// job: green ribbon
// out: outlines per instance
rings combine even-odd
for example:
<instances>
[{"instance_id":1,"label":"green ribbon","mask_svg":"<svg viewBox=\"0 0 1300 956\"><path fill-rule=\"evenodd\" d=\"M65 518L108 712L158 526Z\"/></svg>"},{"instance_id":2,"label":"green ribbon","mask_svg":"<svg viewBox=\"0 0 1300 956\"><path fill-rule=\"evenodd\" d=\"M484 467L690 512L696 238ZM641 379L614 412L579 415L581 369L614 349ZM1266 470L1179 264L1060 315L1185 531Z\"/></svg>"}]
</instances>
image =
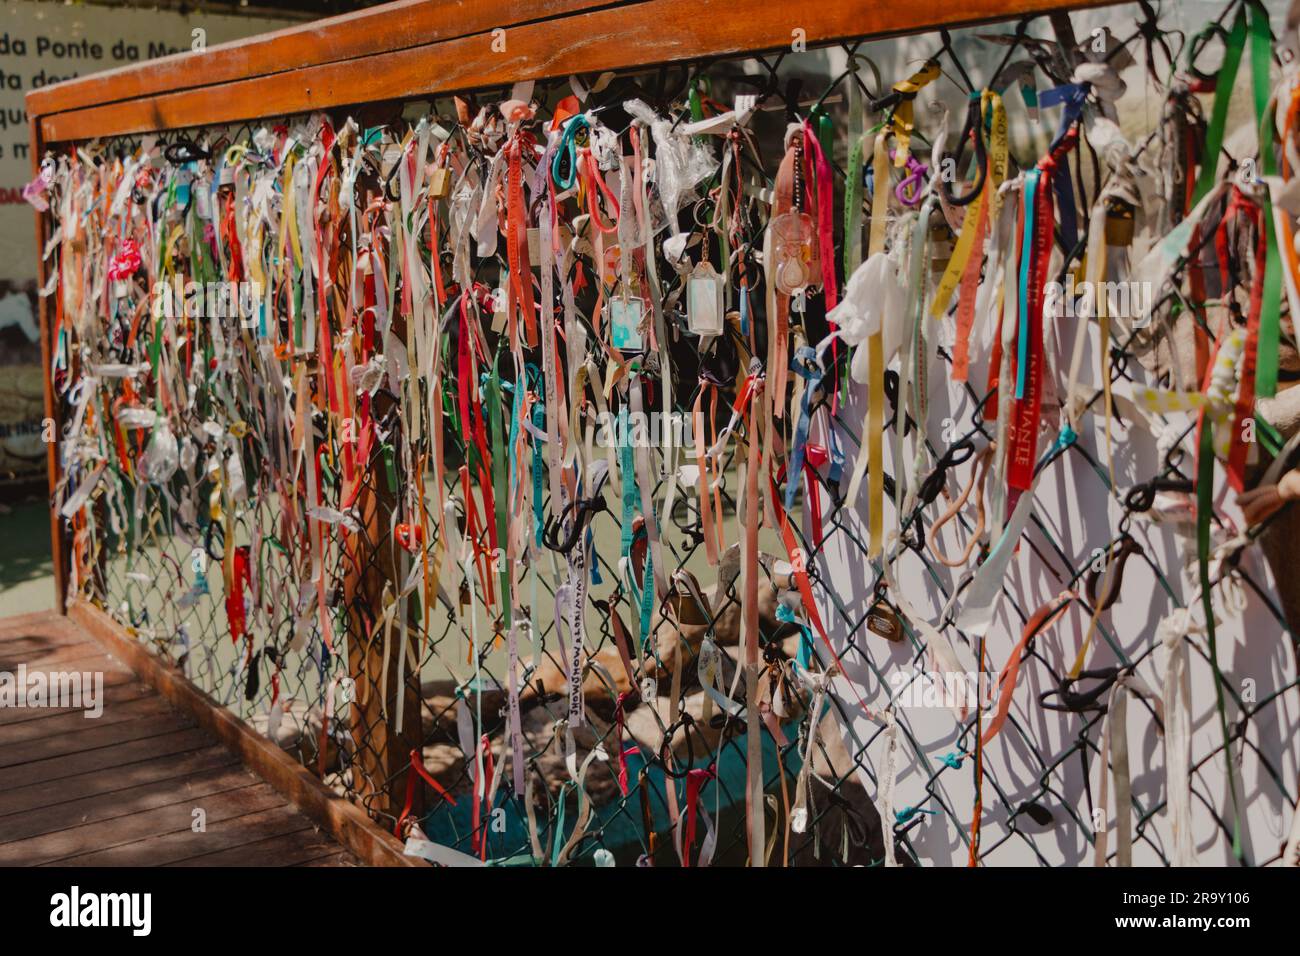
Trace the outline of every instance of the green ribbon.
<instances>
[{"instance_id":1,"label":"green ribbon","mask_svg":"<svg viewBox=\"0 0 1300 956\"><path fill-rule=\"evenodd\" d=\"M824 154L829 162L833 156L834 134L834 126L831 117L823 110L817 109L817 127L816 134Z\"/></svg>"},{"instance_id":2,"label":"green ribbon","mask_svg":"<svg viewBox=\"0 0 1300 956\"><path fill-rule=\"evenodd\" d=\"M1254 110L1257 122L1261 169L1264 176L1272 176L1277 172L1269 107L1272 39L1267 12L1257 0L1250 0L1239 8L1225 42L1224 59L1216 78L1215 96L1206 137L1204 156L1193 197L1193 208L1211 191L1215 183L1229 109L1244 48L1249 39ZM1263 294L1256 348L1255 392L1257 397L1272 398L1277 390L1280 332L1281 260L1277 245L1271 203L1266 193L1261 202L1266 240L1266 252Z\"/></svg>"},{"instance_id":3,"label":"green ribbon","mask_svg":"<svg viewBox=\"0 0 1300 956\"><path fill-rule=\"evenodd\" d=\"M851 145L849 155L845 189L843 262L845 283L861 263L862 257L862 248L861 225L863 216L861 195L863 180L863 137L859 136Z\"/></svg>"},{"instance_id":4,"label":"green ribbon","mask_svg":"<svg viewBox=\"0 0 1300 956\"><path fill-rule=\"evenodd\" d=\"M1216 79L1216 86L1210 121L1206 134L1204 158L1193 196L1192 204L1193 208L1210 192L1217 176L1218 156L1221 150L1228 110L1246 38L1246 19L1244 9L1239 9L1225 43L1224 58Z\"/></svg>"},{"instance_id":5,"label":"green ribbon","mask_svg":"<svg viewBox=\"0 0 1300 956\"><path fill-rule=\"evenodd\" d=\"M1282 267L1270 197L1265 189L1262 207L1267 240L1263 296L1256 348L1255 397L1271 398L1276 394L1279 368L1280 310L1282 283ZM1254 103L1258 124L1261 161L1264 177L1277 175L1277 166L1273 140L1273 123L1268 107L1271 90L1270 71L1272 60L1272 39L1267 12L1259 2L1251 2L1250 7L1250 36Z\"/></svg>"}]
</instances>

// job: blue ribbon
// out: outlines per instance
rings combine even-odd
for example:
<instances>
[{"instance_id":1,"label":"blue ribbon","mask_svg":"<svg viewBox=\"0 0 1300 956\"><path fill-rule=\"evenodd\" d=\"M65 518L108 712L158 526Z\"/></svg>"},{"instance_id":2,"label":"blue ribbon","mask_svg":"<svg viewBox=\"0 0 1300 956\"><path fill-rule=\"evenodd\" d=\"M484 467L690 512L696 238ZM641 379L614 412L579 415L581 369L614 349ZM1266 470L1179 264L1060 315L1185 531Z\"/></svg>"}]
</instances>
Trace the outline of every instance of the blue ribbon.
<instances>
[{"instance_id":1,"label":"blue ribbon","mask_svg":"<svg viewBox=\"0 0 1300 956\"><path fill-rule=\"evenodd\" d=\"M1022 237L1021 258L1019 276L1019 300L1018 305L1019 323L1015 396L1017 400L1023 400L1028 360L1029 322L1028 307L1028 292L1031 268L1036 193L1041 171L1035 167L1026 174L1024 186L1024 215L1025 225Z\"/></svg>"},{"instance_id":2,"label":"blue ribbon","mask_svg":"<svg viewBox=\"0 0 1300 956\"><path fill-rule=\"evenodd\" d=\"M1051 106L1060 104L1064 106L1056 134L1048 151L1054 151L1064 139L1070 128L1080 117L1091 86L1086 84L1068 84L1048 90L1039 97L1040 105ZM1073 248L1077 241L1078 231L1073 189L1068 173L1066 176L1053 176L1053 185L1058 207L1061 239L1067 249Z\"/></svg>"},{"instance_id":3,"label":"blue ribbon","mask_svg":"<svg viewBox=\"0 0 1300 956\"><path fill-rule=\"evenodd\" d=\"M569 119L566 123L557 149L551 163L552 177L560 191L564 191L572 187L577 178L577 168L576 135L579 128L590 129L590 124L584 115L578 114ZM563 161L568 158L568 175L562 177L561 172Z\"/></svg>"},{"instance_id":4,"label":"blue ribbon","mask_svg":"<svg viewBox=\"0 0 1300 956\"><path fill-rule=\"evenodd\" d=\"M816 352L812 347L804 345L797 350L792 366L797 373L807 381L801 400L801 407L793 441L789 465L787 470L784 507L787 512L793 509L805 458L806 445L811 419L811 404L825 372L816 360Z\"/></svg>"}]
</instances>

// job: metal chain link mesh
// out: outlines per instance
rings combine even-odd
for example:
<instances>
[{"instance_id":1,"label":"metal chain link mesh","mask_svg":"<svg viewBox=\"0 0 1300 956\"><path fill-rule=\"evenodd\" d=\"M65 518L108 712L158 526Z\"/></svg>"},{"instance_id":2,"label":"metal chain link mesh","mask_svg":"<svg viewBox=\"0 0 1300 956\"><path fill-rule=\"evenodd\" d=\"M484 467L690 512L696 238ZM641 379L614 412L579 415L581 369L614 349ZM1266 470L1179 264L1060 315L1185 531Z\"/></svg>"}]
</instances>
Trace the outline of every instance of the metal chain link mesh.
<instances>
[{"instance_id":1,"label":"metal chain link mesh","mask_svg":"<svg viewBox=\"0 0 1300 956\"><path fill-rule=\"evenodd\" d=\"M547 554L513 599L531 615L536 640L519 646L526 792L516 792L510 771L506 628L483 615L482 600L444 573L435 590L419 589L386 619L386 594L432 556L444 521L434 502L463 492L457 467L473 458L459 433L447 431L447 475L424 479L424 493L411 494L409 461L430 461L431 437L404 434L398 407L386 417L388 436L355 465L360 481L351 525L327 524L319 568L303 543L282 540L284 490L301 488L300 476L286 471L261 394L222 385L183 415L196 435L210 416L248 425L238 443L248 496L220 520L206 514L211 485L193 467L159 488L118 467L71 532L86 572L79 595L101 605L220 704L275 740L390 831L398 826L413 772L412 748L446 796L415 779L415 815L428 839L466 854L505 863L605 862L604 850L622 865L643 857L673 863L671 820L687 801L688 770L710 768L699 799L716 831L715 863L746 861L744 720L702 717L693 659L684 663L683 717L671 723L672 761L654 751L655 727L624 731L615 706L619 690L592 691L607 675L588 667L588 722L574 747L578 764L595 750L582 797L564 766L567 695L537 684L542 671L565 673L564 642L555 625L554 554ZM875 804L883 771L873 754L883 727L842 752L831 725L815 736L812 812L802 833L792 832L790 808L813 720L808 713L784 724L780 742L764 733L764 809L770 861L797 864L883 863L882 824ZM1029 755L1036 779L1028 789L985 765L980 772L983 813L1002 822L980 840L977 859L996 863L1006 843L1045 866L1056 861L1034 816L1044 806L1083 848L1096 839L1090 779L1096 779L1104 711L1067 713L1065 744L1047 753L1036 730L1013 712L1000 744ZM972 839L969 809L947 795L948 783L973 771L978 735L975 714L956 731L944 760L916 736L901 710L899 748L919 771L924 797L886 821L905 864L928 862L913 841L920 827L941 829L966 848ZM623 529L616 504L591 520L599 585L588 602L588 661L619 648L610 613L637 614L612 555ZM1274 782L1283 807L1295 806L1295 780L1269 715L1297 686L1292 674L1252 704L1229 683L1234 743L1251 751ZM818 558L829 543L858 557L872 583L879 574L837 488L818 473L823 507L821 544L800 536L812 587L835 608L838 597ZM894 695L865 616L841 603L825 621L846 664L869 667L884 690L875 707ZM750 60L748 81L768 102L796 109L812 52ZM674 568L706 572L697 498L679 494L664 539ZM1071 552L1038 520L1029 542L1062 589L1078 588L1095 565L1095 551ZM1110 484L1106 466L1080 441L1060 455L1094 475L1121 510L1104 550L1119 545L1143 503ZM925 527L943 508L930 502L905 517L900 547L925 563L928 586L944 604L950 578L923 545ZM247 548L248 635L232 640L222 563L231 548ZM319 422L321 507L343 512L343 440ZM741 87L739 61L664 69L656 79L666 102L705 75ZM1167 842L1153 827L1166 805L1135 788L1133 842L1167 864ZM1227 842L1233 823L1221 793L1210 793L1198 772L1223 756L1223 744L1193 753L1193 799L1209 809ZM1218 571L1271 613L1280 631L1294 641L1271 587L1242 564ZM720 588L711 607L698 607L709 631L735 627L741 601L736 580ZM1141 667L1157 650L1151 639L1134 655L1103 613L1097 632L1119 668ZM1066 677L1057 661L1031 640L1021 667L1027 679L1054 688ZM1109 345L1111 374L1117 383L1141 376L1130 338ZM950 441L993 436L979 411L988 397L967 385L966 402L975 411ZM966 33L925 39L962 78L968 73L953 48L974 49ZM736 520L738 450L724 460L720 493L724 515ZM675 373L674 406L685 417L693 414L690 357ZM397 523L427 527L431 539L413 553L394 544ZM243 367L226 371L233 386L259 373L247 335L236 350ZM774 644L808 641L799 623L786 620L763 635ZM1157 479L1193 479L1187 454L1169 454ZM478 732L496 772L475 799ZM120 394L118 380L101 379L93 400L107 416ZM1171 598L1179 592L1160 562L1145 552L1137 555ZM837 405L832 412L841 436L856 444L860 422ZM662 450L652 445L656 503L668 493ZM927 653L922 635L903 619L911 662ZM485 258L474 278L495 286L504 263ZM332 648L315 618L319 588L332 623ZM1023 626L1032 612L1004 588L1013 617ZM996 679L995 664L973 640L967 650L983 656L985 681ZM851 708L833 698L832 715L841 726L852 722ZM617 758L632 741L624 794ZM213 440L203 453L229 458L233 449ZM965 536L975 530L968 509L955 518ZM681 295L681 278L670 274L667 299ZM730 688L736 666L726 654L723 683ZM486 526L474 548L492 557ZM803 502L791 516L797 530L807 518ZM462 534L467 527L464 498L456 498ZM102 362L113 350L86 342ZM434 399L456 411L451 391ZM662 685L657 709L670 716ZM85 474L74 463L69 488ZM1264 849L1254 863L1277 859Z\"/></svg>"}]
</instances>

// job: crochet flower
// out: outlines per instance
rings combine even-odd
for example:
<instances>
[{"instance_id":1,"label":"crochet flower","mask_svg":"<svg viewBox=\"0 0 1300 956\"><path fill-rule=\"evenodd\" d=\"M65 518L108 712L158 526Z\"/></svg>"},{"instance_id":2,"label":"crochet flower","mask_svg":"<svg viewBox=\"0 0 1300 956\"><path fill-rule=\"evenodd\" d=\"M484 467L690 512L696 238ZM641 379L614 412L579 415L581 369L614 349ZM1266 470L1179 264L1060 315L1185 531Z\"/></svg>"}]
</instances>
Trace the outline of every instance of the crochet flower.
<instances>
[{"instance_id":1,"label":"crochet flower","mask_svg":"<svg viewBox=\"0 0 1300 956\"><path fill-rule=\"evenodd\" d=\"M142 261L137 243L131 239L127 239L122 242L121 250L110 262L107 273L108 279L115 282L128 279L140 269Z\"/></svg>"}]
</instances>

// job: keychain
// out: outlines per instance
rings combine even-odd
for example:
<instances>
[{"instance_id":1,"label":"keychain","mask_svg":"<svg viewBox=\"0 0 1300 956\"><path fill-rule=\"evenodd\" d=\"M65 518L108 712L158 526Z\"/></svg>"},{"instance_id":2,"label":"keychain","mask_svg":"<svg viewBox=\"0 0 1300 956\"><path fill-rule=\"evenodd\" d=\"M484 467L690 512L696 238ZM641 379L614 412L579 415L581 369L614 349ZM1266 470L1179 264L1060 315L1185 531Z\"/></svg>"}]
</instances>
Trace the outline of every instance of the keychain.
<instances>
[{"instance_id":1,"label":"keychain","mask_svg":"<svg viewBox=\"0 0 1300 956\"><path fill-rule=\"evenodd\" d=\"M645 315L645 302L640 297L628 294L625 287L607 302L607 310L611 335L611 343L614 348L626 352L639 352L643 350L642 328Z\"/></svg>"},{"instance_id":2,"label":"keychain","mask_svg":"<svg viewBox=\"0 0 1300 956\"><path fill-rule=\"evenodd\" d=\"M797 210L790 210L773 220L770 225L773 235L774 275L777 290L786 295L794 295L800 290L817 284L820 274L816 248L816 227L810 216Z\"/></svg>"},{"instance_id":3,"label":"keychain","mask_svg":"<svg viewBox=\"0 0 1300 956\"><path fill-rule=\"evenodd\" d=\"M698 264L687 278L687 307L689 328L692 333L704 337L720 335L723 331L724 291L724 281L713 268L712 263L705 259Z\"/></svg>"}]
</instances>

